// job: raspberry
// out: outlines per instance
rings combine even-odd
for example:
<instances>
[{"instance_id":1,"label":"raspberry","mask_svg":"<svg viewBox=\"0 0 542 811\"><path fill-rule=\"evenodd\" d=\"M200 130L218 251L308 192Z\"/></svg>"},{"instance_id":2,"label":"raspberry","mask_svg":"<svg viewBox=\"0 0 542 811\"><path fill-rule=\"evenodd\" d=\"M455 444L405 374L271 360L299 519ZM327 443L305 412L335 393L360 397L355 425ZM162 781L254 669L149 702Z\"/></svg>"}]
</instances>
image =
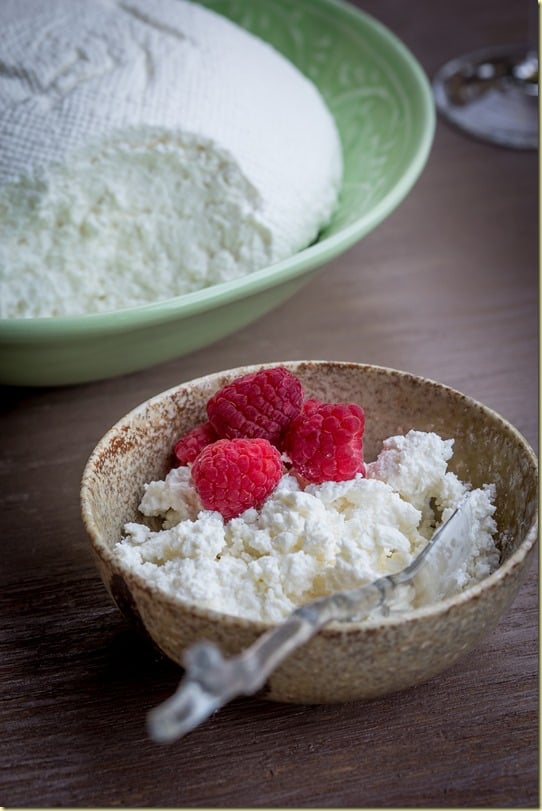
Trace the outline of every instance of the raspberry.
<instances>
[{"instance_id":1,"label":"raspberry","mask_svg":"<svg viewBox=\"0 0 542 811\"><path fill-rule=\"evenodd\" d=\"M312 483L321 483L325 481L341 481L353 478L356 473L366 474L363 462L363 446L362 442L365 420L363 409L355 404L319 403L311 398L298 417L292 421L284 438L284 449L290 458L295 469L303 478Z\"/></svg>"},{"instance_id":2,"label":"raspberry","mask_svg":"<svg viewBox=\"0 0 542 811\"><path fill-rule=\"evenodd\" d=\"M182 436L173 446L173 451L175 458L179 465L186 465L193 462L199 453L204 447L218 439L213 428L208 421L197 426Z\"/></svg>"},{"instance_id":3,"label":"raspberry","mask_svg":"<svg viewBox=\"0 0 542 811\"><path fill-rule=\"evenodd\" d=\"M305 416L309 416L316 411L324 403L316 398L308 398L304 400L302 407L302 412Z\"/></svg>"},{"instance_id":4,"label":"raspberry","mask_svg":"<svg viewBox=\"0 0 542 811\"><path fill-rule=\"evenodd\" d=\"M303 398L302 385L298 378L283 367L273 367L240 377L225 386L212 397L207 404L208 418L218 436L228 438L244 437L249 438L264 438L273 444L278 444L284 431L293 418L300 414Z\"/></svg>"},{"instance_id":5,"label":"raspberry","mask_svg":"<svg viewBox=\"0 0 542 811\"><path fill-rule=\"evenodd\" d=\"M193 465L191 473L193 482L204 508L219 511L225 520L235 517L251 507L258 508L276 487L283 474L280 452L265 439L257 438L248 439L235 438L233 439L221 439L207 446L200 452Z\"/></svg>"}]
</instances>

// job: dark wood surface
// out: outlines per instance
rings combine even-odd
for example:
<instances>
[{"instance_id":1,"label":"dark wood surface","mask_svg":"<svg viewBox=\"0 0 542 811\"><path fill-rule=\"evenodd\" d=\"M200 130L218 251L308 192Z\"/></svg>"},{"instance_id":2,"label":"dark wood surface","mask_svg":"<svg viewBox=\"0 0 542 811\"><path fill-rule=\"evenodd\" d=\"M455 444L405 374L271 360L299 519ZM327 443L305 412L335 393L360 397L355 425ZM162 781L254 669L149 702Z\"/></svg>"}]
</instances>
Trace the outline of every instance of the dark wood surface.
<instances>
[{"instance_id":1,"label":"dark wood surface","mask_svg":"<svg viewBox=\"0 0 542 811\"><path fill-rule=\"evenodd\" d=\"M422 178L400 208L374 232L328 267L299 294L257 323L214 346L153 369L114 380L64 389L3 389L2 442L0 495L3 517L1 583L1 675L0 804L5 806L86 807L538 807L537 571L534 566L517 600L489 638L469 657L424 686L371 702L332 706L288 706L257 700L236 700L181 742L165 748L147 740L144 725L145 712L174 691L181 671L149 651L129 629L98 578L79 516L79 478L92 447L111 424L148 396L201 374L242 364L308 358L351 360L386 365L428 376L459 389L503 414L537 447L538 337L537 156L476 143L439 121L433 152ZM428 0L367 0L362 6L403 38L431 76L444 60L472 48L524 39L528 2L473 0L445 3Z\"/></svg>"}]
</instances>

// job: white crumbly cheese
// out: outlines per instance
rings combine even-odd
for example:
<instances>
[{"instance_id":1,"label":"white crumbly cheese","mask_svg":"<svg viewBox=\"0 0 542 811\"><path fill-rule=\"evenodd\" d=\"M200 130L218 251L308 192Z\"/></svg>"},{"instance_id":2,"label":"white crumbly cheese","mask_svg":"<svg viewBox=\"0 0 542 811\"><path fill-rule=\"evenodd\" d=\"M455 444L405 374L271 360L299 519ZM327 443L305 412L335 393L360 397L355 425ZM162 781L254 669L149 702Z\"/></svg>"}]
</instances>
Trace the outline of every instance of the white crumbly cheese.
<instances>
[{"instance_id":1,"label":"white crumbly cheese","mask_svg":"<svg viewBox=\"0 0 542 811\"><path fill-rule=\"evenodd\" d=\"M411 431L405 436L388 438L377 460L367 466L367 477L359 475L350 481L307 485L303 491L296 477L286 474L260 510L252 509L225 523L218 512L203 510L191 482L189 466L173 469L164 481L147 484L140 506L143 515L163 517L162 529L153 531L143 523L129 523L114 552L120 564L145 577L154 586L187 602L233 615L271 622L279 621L298 606L325 594L358 586L406 567L426 544L438 523L450 515L468 488L446 466L452 454L453 440L443 440L434 433ZM492 537L496 532L492 486L472 491L474 541L470 557L455 575L455 591L460 591L490 574L498 565L499 556ZM413 585L399 589L391 610L404 611L418 607L421 599Z\"/></svg>"},{"instance_id":2,"label":"white crumbly cheese","mask_svg":"<svg viewBox=\"0 0 542 811\"><path fill-rule=\"evenodd\" d=\"M337 201L342 171L340 141L334 121L315 86L273 48L221 16L185 0L2 0L0 7L0 317L34 317L106 311L179 295L235 278L284 259L310 244L329 220Z\"/></svg>"}]
</instances>

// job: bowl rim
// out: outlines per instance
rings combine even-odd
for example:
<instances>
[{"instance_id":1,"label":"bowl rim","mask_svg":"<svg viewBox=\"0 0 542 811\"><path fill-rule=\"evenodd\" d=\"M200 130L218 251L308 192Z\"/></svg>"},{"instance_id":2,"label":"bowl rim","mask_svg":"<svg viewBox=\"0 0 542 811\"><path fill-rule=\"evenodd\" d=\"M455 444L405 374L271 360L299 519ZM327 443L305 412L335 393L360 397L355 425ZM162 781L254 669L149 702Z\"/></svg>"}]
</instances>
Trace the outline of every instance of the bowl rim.
<instances>
[{"instance_id":1,"label":"bowl rim","mask_svg":"<svg viewBox=\"0 0 542 811\"><path fill-rule=\"evenodd\" d=\"M0 318L0 337L22 344L41 339L59 340L68 334L72 337L123 332L126 328L139 329L192 316L267 290L296 278L308 270L317 268L349 248L384 220L406 197L421 174L429 156L436 128L436 110L429 79L415 56L395 34L371 15L341 0L316 0L315 7L338 13L351 25L372 31L400 60L403 73L416 91L412 104L417 108L416 129L418 136L407 166L402 171L399 179L378 203L354 222L342 227L338 232L313 243L290 257L241 277L178 296L119 309L73 315L30 318L26 317Z\"/></svg>"},{"instance_id":2,"label":"bowl rim","mask_svg":"<svg viewBox=\"0 0 542 811\"><path fill-rule=\"evenodd\" d=\"M154 588L138 573L125 571L115 559L113 552L95 531L90 502L92 471L101 451L118 432L124 426L150 407L187 386L199 387L220 377L238 376L262 369L283 366L293 371L303 365L352 369L359 373L368 371L412 381L419 385L428 385L461 400L464 405L481 410L487 418L495 422L525 451L533 466L536 483L538 482L538 461L533 449L519 430L497 412L466 394L436 380L390 367L353 361L305 360L300 359L247 365L213 372L178 384L154 395L133 408L107 431L97 443L86 462L81 480L80 495L81 517L94 552L112 571L118 573L126 580L132 580L155 601L187 612L200 619L261 633L273 627L276 623L236 616L205 608ZM473 602L503 581L520 566L535 546L538 536L538 509L518 548L492 574L461 592L438 602L400 614L365 621L331 622L318 631L318 635L328 637L366 633L374 633L377 629L407 625L420 620L437 618L466 603Z\"/></svg>"}]
</instances>

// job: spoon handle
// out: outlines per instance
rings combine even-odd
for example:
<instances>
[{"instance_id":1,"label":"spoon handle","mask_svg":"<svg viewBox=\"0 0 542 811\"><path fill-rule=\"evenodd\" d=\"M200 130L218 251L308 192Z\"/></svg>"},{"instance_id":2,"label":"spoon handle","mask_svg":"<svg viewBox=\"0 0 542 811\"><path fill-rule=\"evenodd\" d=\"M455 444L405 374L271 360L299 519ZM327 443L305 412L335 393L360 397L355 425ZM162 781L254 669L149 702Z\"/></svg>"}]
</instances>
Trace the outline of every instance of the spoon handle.
<instances>
[{"instance_id":1,"label":"spoon handle","mask_svg":"<svg viewBox=\"0 0 542 811\"><path fill-rule=\"evenodd\" d=\"M455 534L464 542L454 545L460 550L454 557L447 553L445 563L451 572L466 553L468 537L468 523L457 521L456 516L463 511L460 506L435 533L429 542L409 566L398 572L349 591L337 592L317 599L298 608L282 623L269 629L241 654L225 659L217 645L207 641L196 643L187 650L184 658L185 674L176 692L168 699L148 714L148 731L151 738L158 742L171 742L192 730L215 711L237 696L253 694L264 685L267 678L286 657L316 634L319 629L331 621L346 621L363 616L373 608L385 604L397 586L410 582L425 565L435 544L441 539L448 540L453 526ZM429 582L439 581L433 572ZM441 567L439 575L445 574Z\"/></svg>"},{"instance_id":2,"label":"spoon handle","mask_svg":"<svg viewBox=\"0 0 542 811\"><path fill-rule=\"evenodd\" d=\"M317 633L322 626L333 620L347 620L358 613L363 613L383 602L388 588L393 588L390 577L381 579L349 592L340 592L321 598L297 609L282 623L269 629L241 654L225 660L217 645L205 641L194 644L185 653L184 663L186 672L176 692L168 699L148 714L148 729L150 737L158 742L169 742L181 737L198 725L216 710L237 696L253 694L264 685L267 678L287 656Z\"/></svg>"}]
</instances>

